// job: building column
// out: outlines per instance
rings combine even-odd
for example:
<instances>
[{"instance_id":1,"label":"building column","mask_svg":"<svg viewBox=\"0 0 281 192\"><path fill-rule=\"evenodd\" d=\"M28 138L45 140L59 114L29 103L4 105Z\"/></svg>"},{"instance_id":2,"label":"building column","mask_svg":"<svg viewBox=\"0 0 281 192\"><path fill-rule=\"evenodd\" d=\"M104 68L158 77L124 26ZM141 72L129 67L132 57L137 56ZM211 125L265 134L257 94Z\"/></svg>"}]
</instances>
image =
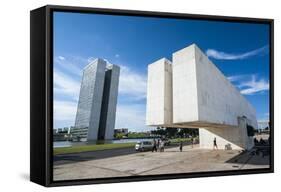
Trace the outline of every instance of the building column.
<instances>
[{"instance_id":1,"label":"building column","mask_svg":"<svg viewBox=\"0 0 281 192\"><path fill-rule=\"evenodd\" d=\"M238 126L241 139L241 143L243 148L247 150L250 150L254 145L253 138L248 136L247 129L247 124L248 122L247 117L239 117L237 118L238 120Z\"/></svg>"}]
</instances>

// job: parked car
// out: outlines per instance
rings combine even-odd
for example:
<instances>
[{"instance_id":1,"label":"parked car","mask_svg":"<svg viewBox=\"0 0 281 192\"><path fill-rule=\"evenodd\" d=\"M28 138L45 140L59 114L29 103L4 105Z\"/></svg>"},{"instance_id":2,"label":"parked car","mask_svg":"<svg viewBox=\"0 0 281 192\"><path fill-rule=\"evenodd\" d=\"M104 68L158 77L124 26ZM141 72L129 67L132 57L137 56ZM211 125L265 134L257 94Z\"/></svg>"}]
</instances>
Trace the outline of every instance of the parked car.
<instances>
[{"instance_id":1,"label":"parked car","mask_svg":"<svg viewBox=\"0 0 281 192\"><path fill-rule=\"evenodd\" d=\"M152 150L153 146L153 143L150 141L140 141L136 143L135 148L136 151L145 151Z\"/></svg>"}]
</instances>

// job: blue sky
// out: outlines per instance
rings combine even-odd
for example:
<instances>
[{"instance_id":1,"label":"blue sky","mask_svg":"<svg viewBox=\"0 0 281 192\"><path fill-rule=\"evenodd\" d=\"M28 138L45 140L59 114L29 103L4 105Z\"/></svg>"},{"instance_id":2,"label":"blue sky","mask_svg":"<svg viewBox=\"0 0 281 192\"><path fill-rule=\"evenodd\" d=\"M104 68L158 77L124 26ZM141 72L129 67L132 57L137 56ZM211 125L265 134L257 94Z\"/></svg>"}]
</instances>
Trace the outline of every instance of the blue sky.
<instances>
[{"instance_id":1,"label":"blue sky","mask_svg":"<svg viewBox=\"0 0 281 192\"><path fill-rule=\"evenodd\" d=\"M127 127L132 131L140 131L148 129L145 124L146 87L147 65L163 57L171 59L172 53L183 48L195 43L200 47L224 74L240 91L256 109L258 120L268 120L269 106L269 26L264 24L235 23L173 19L103 15L55 12L54 17L54 128L74 125L75 116L79 93L82 68L95 58L103 58L111 63L119 65L121 69L117 109L116 128Z\"/></svg>"}]
</instances>

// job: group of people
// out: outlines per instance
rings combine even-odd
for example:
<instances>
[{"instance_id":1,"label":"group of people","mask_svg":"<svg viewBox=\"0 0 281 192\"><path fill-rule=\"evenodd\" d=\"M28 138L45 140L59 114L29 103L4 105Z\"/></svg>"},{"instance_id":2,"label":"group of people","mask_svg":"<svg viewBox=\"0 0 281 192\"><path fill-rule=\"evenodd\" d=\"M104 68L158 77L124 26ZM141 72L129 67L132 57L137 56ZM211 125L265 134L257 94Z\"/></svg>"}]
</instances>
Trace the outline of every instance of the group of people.
<instances>
[{"instance_id":1,"label":"group of people","mask_svg":"<svg viewBox=\"0 0 281 192\"><path fill-rule=\"evenodd\" d=\"M160 152L164 152L165 142L164 140L160 139L157 140L157 142L155 138L153 141L153 145L152 152L154 152L155 150L155 152L159 151ZM213 142L213 149L219 150L218 149L218 147L216 137L214 137ZM255 144L260 143L260 144L264 144L266 142L261 138L259 142L255 137ZM182 152L183 150L183 141L180 141L179 146L179 151ZM191 142L192 148L195 143L196 142L194 138L191 138Z\"/></svg>"},{"instance_id":2,"label":"group of people","mask_svg":"<svg viewBox=\"0 0 281 192\"><path fill-rule=\"evenodd\" d=\"M153 145L152 152L154 152L155 150L155 152L159 151L160 152L164 152L165 141L160 139L159 138L156 142L155 138L153 141Z\"/></svg>"},{"instance_id":3,"label":"group of people","mask_svg":"<svg viewBox=\"0 0 281 192\"><path fill-rule=\"evenodd\" d=\"M165 145L165 141L161 139L158 139L157 142L155 138L153 141L153 142L152 152L156 151L155 152L159 151L160 152L164 152ZM181 153L183 150L183 141L180 141L179 145L179 149ZM196 142L197 141L193 138L191 138L191 144L193 149L193 146Z\"/></svg>"},{"instance_id":4,"label":"group of people","mask_svg":"<svg viewBox=\"0 0 281 192\"><path fill-rule=\"evenodd\" d=\"M255 146L259 146L270 145L270 137L269 137L267 138L269 139L265 140L262 138L261 138L258 140L255 136L254 141Z\"/></svg>"}]
</instances>

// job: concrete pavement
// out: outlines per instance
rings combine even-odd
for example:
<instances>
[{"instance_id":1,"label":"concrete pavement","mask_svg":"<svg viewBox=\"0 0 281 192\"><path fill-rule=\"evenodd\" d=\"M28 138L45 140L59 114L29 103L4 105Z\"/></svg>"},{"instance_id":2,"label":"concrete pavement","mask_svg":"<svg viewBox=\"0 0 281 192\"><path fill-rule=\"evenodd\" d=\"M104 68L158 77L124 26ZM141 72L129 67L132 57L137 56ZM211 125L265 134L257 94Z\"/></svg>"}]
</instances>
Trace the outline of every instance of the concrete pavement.
<instances>
[{"instance_id":1,"label":"concrete pavement","mask_svg":"<svg viewBox=\"0 0 281 192\"><path fill-rule=\"evenodd\" d=\"M107 158L111 157L110 158L117 156L127 155L135 153L140 153L136 151L134 147L128 147L126 148L108 149L106 150L94 151L75 153L65 154L55 155L53 158L53 164L55 165L59 165L84 161L94 160ZM172 145L170 146L165 146L166 149L172 148L179 145ZM183 145L186 146L187 144Z\"/></svg>"},{"instance_id":2,"label":"concrete pavement","mask_svg":"<svg viewBox=\"0 0 281 192\"><path fill-rule=\"evenodd\" d=\"M243 154L236 150L227 151L223 150L215 150L199 149L197 145L193 148L190 146L185 146L182 153L177 147L166 149L165 152L142 152L125 155L104 158L102 159L87 160L78 162L63 164L54 164L54 180L85 179L93 178L116 177L139 175L155 175L159 174L182 173L194 172L227 170L248 169L269 168L269 157L255 156L251 156L247 153Z\"/></svg>"}]
</instances>

